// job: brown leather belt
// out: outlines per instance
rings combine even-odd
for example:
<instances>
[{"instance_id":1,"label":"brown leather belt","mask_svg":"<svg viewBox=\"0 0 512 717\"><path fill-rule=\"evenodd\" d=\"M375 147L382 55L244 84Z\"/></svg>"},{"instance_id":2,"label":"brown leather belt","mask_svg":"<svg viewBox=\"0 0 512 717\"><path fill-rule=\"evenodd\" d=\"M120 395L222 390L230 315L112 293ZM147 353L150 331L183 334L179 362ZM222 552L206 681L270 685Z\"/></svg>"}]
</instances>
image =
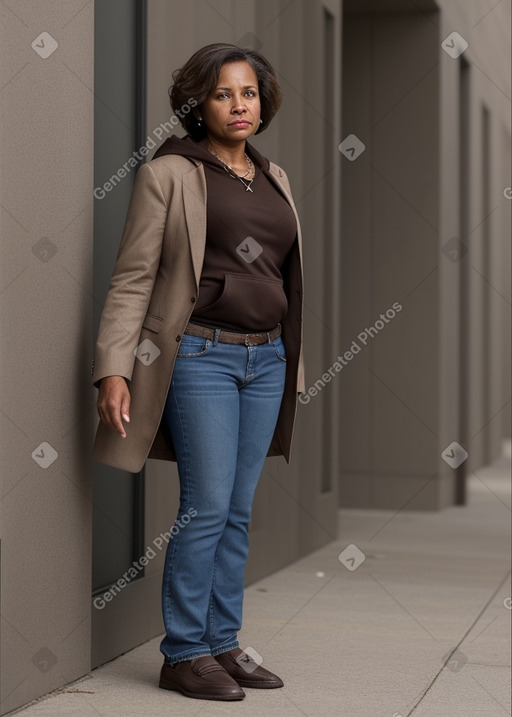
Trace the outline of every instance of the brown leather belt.
<instances>
[{"instance_id":1,"label":"brown leather belt","mask_svg":"<svg viewBox=\"0 0 512 717\"><path fill-rule=\"evenodd\" d=\"M281 335L281 324L278 324L275 328L268 332L246 333L247 334L225 330L220 330L217 337L217 342L232 344L259 345L273 340ZM188 323L185 329L184 333L212 340L214 340L218 329L208 327L192 323Z\"/></svg>"}]
</instances>

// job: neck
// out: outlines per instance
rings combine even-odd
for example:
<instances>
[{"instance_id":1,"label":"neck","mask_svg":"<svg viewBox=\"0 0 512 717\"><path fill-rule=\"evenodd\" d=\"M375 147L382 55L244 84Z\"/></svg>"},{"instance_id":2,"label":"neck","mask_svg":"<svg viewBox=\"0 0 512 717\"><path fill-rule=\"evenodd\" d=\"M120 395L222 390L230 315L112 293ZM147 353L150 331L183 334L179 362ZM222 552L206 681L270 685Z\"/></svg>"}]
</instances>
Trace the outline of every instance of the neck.
<instances>
[{"instance_id":1,"label":"neck","mask_svg":"<svg viewBox=\"0 0 512 717\"><path fill-rule=\"evenodd\" d=\"M242 140L233 144L229 144L223 143L214 138L209 135L208 138L208 142L210 147L217 155L231 166L238 165L243 165L245 161L246 141Z\"/></svg>"}]
</instances>

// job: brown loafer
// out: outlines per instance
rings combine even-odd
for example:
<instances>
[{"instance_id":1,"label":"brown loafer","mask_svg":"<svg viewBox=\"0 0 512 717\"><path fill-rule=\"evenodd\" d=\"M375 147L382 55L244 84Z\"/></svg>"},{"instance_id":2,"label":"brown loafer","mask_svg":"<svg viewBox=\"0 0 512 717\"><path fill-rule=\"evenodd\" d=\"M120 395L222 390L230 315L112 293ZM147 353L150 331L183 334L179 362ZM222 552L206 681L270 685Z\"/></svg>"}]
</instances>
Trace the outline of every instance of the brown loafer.
<instances>
[{"instance_id":1,"label":"brown loafer","mask_svg":"<svg viewBox=\"0 0 512 717\"><path fill-rule=\"evenodd\" d=\"M178 691L188 697L203 699L228 701L244 699L245 694L238 684L212 656L207 655L176 663L174 666L164 662L161 670L159 688Z\"/></svg>"},{"instance_id":2,"label":"brown loafer","mask_svg":"<svg viewBox=\"0 0 512 717\"><path fill-rule=\"evenodd\" d=\"M284 683L279 677L268 670L260 666L249 655L239 648L238 648L216 655L215 658L231 677L236 681L239 686L244 687L267 689L283 687Z\"/></svg>"}]
</instances>

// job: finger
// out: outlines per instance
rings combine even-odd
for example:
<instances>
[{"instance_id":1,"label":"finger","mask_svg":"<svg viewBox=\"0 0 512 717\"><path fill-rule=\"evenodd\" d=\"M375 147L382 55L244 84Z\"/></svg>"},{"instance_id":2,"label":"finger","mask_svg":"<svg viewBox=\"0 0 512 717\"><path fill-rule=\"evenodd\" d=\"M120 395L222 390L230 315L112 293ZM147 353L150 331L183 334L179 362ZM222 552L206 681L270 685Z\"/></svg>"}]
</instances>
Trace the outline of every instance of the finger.
<instances>
[{"instance_id":1,"label":"finger","mask_svg":"<svg viewBox=\"0 0 512 717\"><path fill-rule=\"evenodd\" d=\"M100 419L104 422L108 422L107 419L107 415L104 406L103 402L98 401L97 405L97 409Z\"/></svg>"},{"instance_id":2,"label":"finger","mask_svg":"<svg viewBox=\"0 0 512 717\"><path fill-rule=\"evenodd\" d=\"M121 437L126 437L126 433L120 416L118 415L117 414L114 418L112 423L114 428L120 433Z\"/></svg>"},{"instance_id":3,"label":"finger","mask_svg":"<svg viewBox=\"0 0 512 717\"><path fill-rule=\"evenodd\" d=\"M130 422L130 418L129 414L130 408L130 395L128 391L123 395L121 405L121 413L122 417L126 422Z\"/></svg>"},{"instance_id":4,"label":"finger","mask_svg":"<svg viewBox=\"0 0 512 717\"><path fill-rule=\"evenodd\" d=\"M113 402L109 407L108 416L111 427L118 431L122 437L125 437L126 435L123 424L122 424L120 407L118 402Z\"/></svg>"}]
</instances>

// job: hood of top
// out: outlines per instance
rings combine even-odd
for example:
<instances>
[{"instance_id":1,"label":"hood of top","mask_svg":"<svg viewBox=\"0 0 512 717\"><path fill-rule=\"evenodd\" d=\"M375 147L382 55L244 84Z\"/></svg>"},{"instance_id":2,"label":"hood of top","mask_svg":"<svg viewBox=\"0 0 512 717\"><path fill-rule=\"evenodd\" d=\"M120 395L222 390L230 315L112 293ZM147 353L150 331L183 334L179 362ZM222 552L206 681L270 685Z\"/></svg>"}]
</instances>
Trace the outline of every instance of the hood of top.
<instances>
[{"instance_id":1,"label":"hood of top","mask_svg":"<svg viewBox=\"0 0 512 717\"><path fill-rule=\"evenodd\" d=\"M174 135L165 140L163 144L157 149L152 158L153 159L169 154L176 154L205 163L213 164L214 166L218 166L218 161L206 148L206 139L199 142L194 141L189 134L182 138L180 138ZM258 152L253 146L246 142L246 152L255 164L263 170L268 172L270 165L269 160Z\"/></svg>"}]
</instances>

